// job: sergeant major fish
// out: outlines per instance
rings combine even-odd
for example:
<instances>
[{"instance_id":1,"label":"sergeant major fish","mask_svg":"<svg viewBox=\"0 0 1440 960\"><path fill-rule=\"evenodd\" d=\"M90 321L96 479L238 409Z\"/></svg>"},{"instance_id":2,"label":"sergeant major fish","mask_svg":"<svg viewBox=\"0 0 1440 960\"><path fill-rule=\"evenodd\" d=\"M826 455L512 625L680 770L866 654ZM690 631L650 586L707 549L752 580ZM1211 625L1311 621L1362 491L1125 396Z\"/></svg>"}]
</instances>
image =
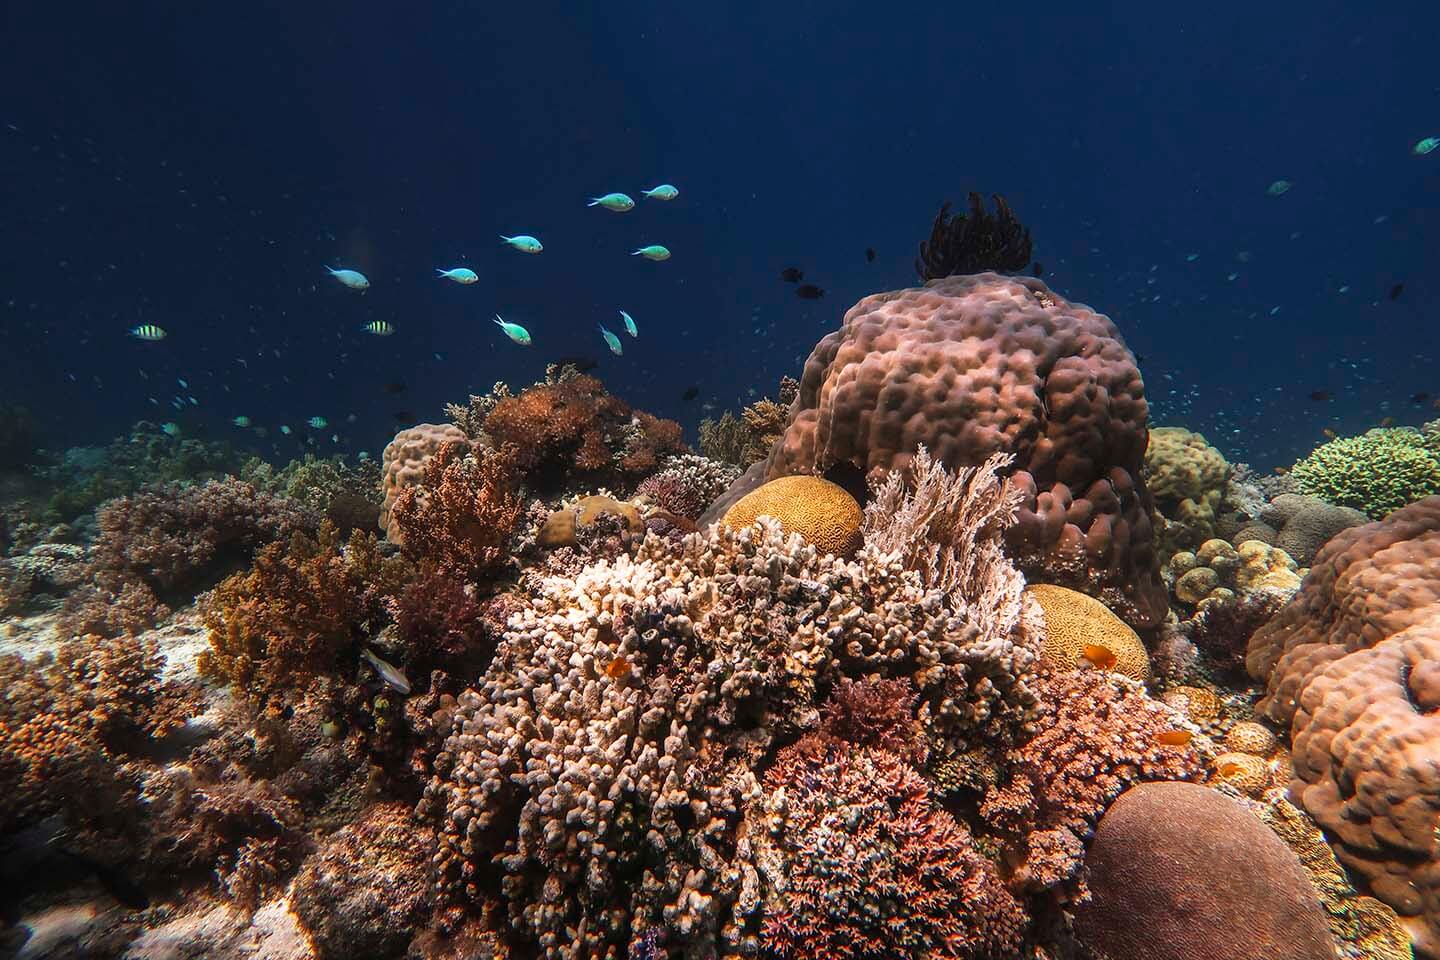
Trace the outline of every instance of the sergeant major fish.
<instances>
[{"instance_id":1,"label":"sergeant major fish","mask_svg":"<svg viewBox=\"0 0 1440 960\"><path fill-rule=\"evenodd\" d=\"M169 334L164 329L156 325L147 323L138 325L129 331L129 335L141 340L154 342L162 340Z\"/></svg>"}]
</instances>

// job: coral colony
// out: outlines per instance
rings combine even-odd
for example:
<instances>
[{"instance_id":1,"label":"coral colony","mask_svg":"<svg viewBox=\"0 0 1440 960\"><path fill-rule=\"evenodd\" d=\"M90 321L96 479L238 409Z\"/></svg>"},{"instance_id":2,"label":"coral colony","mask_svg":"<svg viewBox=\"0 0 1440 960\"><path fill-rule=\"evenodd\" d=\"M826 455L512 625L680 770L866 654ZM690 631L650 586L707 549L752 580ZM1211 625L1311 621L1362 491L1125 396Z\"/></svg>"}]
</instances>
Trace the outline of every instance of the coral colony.
<instances>
[{"instance_id":1,"label":"coral colony","mask_svg":"<svg viewBox=\"0 0 1440 960\"><path fill-rule=\"evenodd\" d=\"M31 479L4 503L0 592L8 652L0 657L0 814L27 936L52 936L64 918L78 957L671 958L1082 960L1440 957L1440 429L1387 429L1325 443L1283 477L1258 477L1185 428L1152 426L1137 362L1109 318L1016 271L1030 261L1030 237L1000 198L993 215L973 196L967 215L942 210L916 264L926 285L862 298L774 396L702 424L697 454L676 423L636 410L574 365L449 406L450 422L407 425L374 464L310 457L279 468L147 426L84 461L36 458L21 411L6 411L4 436Z\"/></svg>"}]
</instances>

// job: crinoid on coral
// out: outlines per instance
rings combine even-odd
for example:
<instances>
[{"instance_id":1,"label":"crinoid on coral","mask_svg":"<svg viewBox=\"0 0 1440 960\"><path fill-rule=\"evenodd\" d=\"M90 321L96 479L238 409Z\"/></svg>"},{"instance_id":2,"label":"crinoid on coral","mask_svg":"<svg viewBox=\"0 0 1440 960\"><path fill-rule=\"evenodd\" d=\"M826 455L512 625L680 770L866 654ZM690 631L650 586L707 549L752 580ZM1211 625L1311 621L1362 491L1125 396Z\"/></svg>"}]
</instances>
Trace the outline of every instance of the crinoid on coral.
<instances>
[{"instance_id":1,"label":"crinoid on coral","mask_svg":"<svg viewBox=\"0 0 1440 960\"><path fill-rule=\"evenodd\" d=\"M257 553L252 569L229 577L203 599L203 616L211 644L198 663L203 674L231 683L240 694L260 702L283 689L302 688L316 676L334 673L357 662L361 637L373 634L387 615L386 603L397 595L409 574L409 565L399 558L384 558L374 535L355 531L343 546L333 525L323 520L316 538L297 533L289 542L272 544Z\"/></svg>"},{"instance_id":2,"label":"crinoid on coral","mask_svg":"<svg viewBox=\"0 0 1440 960\"><path fill-rule=\"evenodd\" d=\"M863 548L853 561L825 555L763 518L752 526L692 534L677 544L649 537L630 555L547 580L515 615L480 685L460 695L420 810L439 826L438 882L452 904L478 903L488 892L502 897L512 925L502 936L548 957L600 956L663 941L671 953L754 949L767 896L752 842L739 829L778 744L816 726L827 694L841 679L906 679L916 696L926 740L944 753L1022 738L1036 706L1027 684L1040 641L1018 603L995 605L928 586L899 556ZM999 522L974 538L986 546L971 556L1002 562Z\"/></svg>"},{"instance_id":3,"label":"crinoid on coral","mask_svg":"<svg viewBox=\"0 0 1440 960\"><path fill-rule=\"evenodd\" d=\"M686 452L681 425L632 409L619 398L607 393L599 380L584 374L535 384L516 395L499 399L485 418L484 431L494 445L515 445L518 467L527 485L546 494L610 485L627 489L657 469L664 456Z\"/></svg>"},{"instance_id":4,"label":"crinoid on coral","mask_svg":"<svg viewBox=\"0 0 1440 960\"><path fill-rule=\"evenodd\" d=\"M257 547L314 526L316 517L298 503L281 496L262 493L252 485L232 477L189 486L175 484L153 487L109 502L96 514L100 533L92 546L83 585L67 599L58 628L67 635L131 633L150 626L167 611L159 597L201 586L230 564L246 561Z\"/></svg>"},{"instance_id":5,"label":"crinoid on coral","mask_svg":"<svg viewBox=\"0 0 1440 960\"><path fill-rule=\"evenodd\" d=\"M996 452L1013 455L1013 479L1022 496L1015 524L1007 531L1007 549L1028 577L1074 588L1098 598L1137 629L1157 625L1168 611L1152 534L1149 497L1141 470L1147 439L1147 406L1139 370L1111 320L1081 304L1068 302L1035 278L982 275L949 277L921 288L871 295L848 310L839 330L823 337L807 360L789 422L767 461L764 478L859 469L873 480L907 464L922 443L947 468L974 467Z\"/></svg>"},{"instance_id":6,"label":"crinoid on coral","mask_svg":"<svg viewBox=\"0 0 1440 960\"><path fill-rule=\"evenodd\" d=\"M857 747L874 748L892 753L914 766L922 767L928 758L928 745L925 740L923 726L916 715L918 697L912 685L905 679L870 680L858 681L842 679L836 685L822 711L821 733Z\"/></svg>"},{"instance_id":7,"label":"crinoid on coral","mask_svg":"<svg viewBox=\"0 0 1440 960\"><path fill-rule=\"evenodd\" d=\"M1010 882L1022 889L1043 889L1075 877L1083 857L1083 844L1096 820L1120 793L1136 783L1154 780L1199 779L1205 771L1200 756L1189 743L1190 735L1180 714L1147 696L1138 683L1115 673L1070 670L1041 672L1035 684L1040 700L1039 734L1007 755L1005 780L985 795L979 813L1004 840L1014 867Z\"/></svg>"},{"instance_id":8,"label":"crinoid on coral","mask_svg":"<svg viewBox=\"0 0 1440 960\"><path fill-rule=\"evenodd\" d=\"M1023 269L1032 259L1032 243L1029 230L1017 220L1003 197L994 194L995 211L993 215L987 211L982 196L972 191L969 195L969 213L950 214L951 202L946 200L936 217L929 240L922 241L915 265L918 277L925 282L960 274L969 274L987 270L1014 271Z\"/></svg>"},{"instance_id":9,"label":"crinoid on coral","mask_svg":"<svg viewBox=\"0 0 1440 960\"><path fill-rule=\"evenodd\" d=\"M391 518L406 552L455 579L480 580L501 570L510 562L509 539L521 514L522 502L517 490L516 449L508 446L477 452L467 443L446 440L430 457L419 480L400 490L391 507Z\"/></svg>"},{"instance_id":10,"label":"crinoid on coral","mask_svg":"<svg viewBox=\"0 0 1440 960\"><path fill-rule=\"evenodd\" d=\"M763 817L750 828L771 896L758 943L765 956L821 960L903 960L907 958L955 958L959 960L1005 960L1018 957L1028 920L1021 905L999 879L994 865L977 851L967 828L933 802L929 784L899 756L879 748L857 748L835 739L813 734L782 750L764 779Z\"/></svg>"}]
</instances>

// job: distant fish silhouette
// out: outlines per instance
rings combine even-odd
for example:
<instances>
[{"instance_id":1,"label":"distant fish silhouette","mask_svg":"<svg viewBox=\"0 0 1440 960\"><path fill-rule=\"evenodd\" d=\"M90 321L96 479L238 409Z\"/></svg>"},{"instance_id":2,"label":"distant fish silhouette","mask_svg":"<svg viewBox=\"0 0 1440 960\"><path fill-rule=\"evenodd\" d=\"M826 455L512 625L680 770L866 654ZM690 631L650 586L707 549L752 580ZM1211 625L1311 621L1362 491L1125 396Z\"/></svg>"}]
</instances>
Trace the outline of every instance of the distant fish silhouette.
<instances>
[{"instance_id":1,"label":"distant fish silhouette","mask_svg":"<svg viewBox=\"0 0 1440 960\"><path fill-rule=\"evenodd\" d=\"M1041 262L1037 261L1033 264L1032 271L1032 275L1037 278L1043 277L1045 270L1044 266Z\"/></svg>"},{"instance_id":2,"label":"distant fish silhouette","mask_svg":"<svg viewBox=\"0 0 1440 960\"><path fill-rule=\"evenodd\" d=\"M1329 391L1318 390L1309 393L1309 399L1314 402L1327 402L1333 399L1334 394Z\"/></svg>"},{"instance_id":3,"label":"distant fish silhouette","mask_svg":"<svg viewBox=\"0 0 1440 960\"><path fill-rule=\"evenodd\" d=\"M874 248L867 248L865 252L867 262L872 264L875 260L877 255Z\"/></svg>"},{"instance_id":4,"label":"distant fish silhouette","mask_svg":"<svg viewBox=\"0 0 1440 960\"><path fill-rule=\"evenodd\" d=\"M796 295L803 299L814 300L821 299L824 295L823 289L813 284L804 284L796 288Z\"/></svg>"},{"instance_id":5,"label":"distant fish silhouette","mask_svg":"<svg viewBox=\"0 0 1440 960\"><path fill-rule=\"evenodd\" d=\"M1388 299L1393 302L1398 300L1404 292L1404 283L1402 282L1392 286L1388 294Z\"/></svg>"},{"instance_id":6,"label":"distant fish silhouette","mask_svg":"<svg viewBox=\"0 0 1440 960\"><path fill-rule=\"evenodd\" d=\"M785 282L796 283L803 279L804 274L799 268L793 267L788 267L781 271L781 277Z\"/></svg>"},{"instance_id":7,"label":"distant fish silhouette","mask_svg":"<svg viewBox=\"0 0 1440 960\"><path fill-rule=\"evenodd\" d=\"M681 398L682 402L688 403L693 401L700 395L700 390L698 386L691 386L684 391Z\"/></svg>"},{"instance_id":8,"label":"distant fish silhouette","mask_svg":"<svg viewBox=\"0 0 1440 960\"><path fill-rule=\"evenodd\" d=\"M1431 400L1431 395L1427 392L1419 392L1414 394L1410 398L1410 402L1415 405L1422 406Z\"/></svg>"}]
</instances>

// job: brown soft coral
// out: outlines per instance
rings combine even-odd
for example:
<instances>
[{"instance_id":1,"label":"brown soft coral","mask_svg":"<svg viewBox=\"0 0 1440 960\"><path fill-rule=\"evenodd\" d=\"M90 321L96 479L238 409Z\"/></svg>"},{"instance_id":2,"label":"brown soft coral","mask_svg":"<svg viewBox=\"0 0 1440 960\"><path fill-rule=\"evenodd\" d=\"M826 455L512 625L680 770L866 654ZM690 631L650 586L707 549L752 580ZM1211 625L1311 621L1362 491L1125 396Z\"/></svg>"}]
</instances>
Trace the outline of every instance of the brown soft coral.
<instances>
[{"instance_id":1,"label":"brown soft coral","mask_svg":"<svg viewBox=\"0 0 1440 960\"><path fill-rule=\"evenodd\" d=\"M1205 770L1199 756L1187 743L1168 743L1184 727L1179 714L1148 697L1138 684L1118 675L1089 670L1042 672L1037 681L1042 707L1040 734L1005 757L1009 780L986 795L979 813L1005 837L1017 864L1012 882L1026 889L1045 888L1072 877L1081 863L1084 839L1111 801L1134 783L1152 780L1200 779Z\"/></svg>"},{"instance_id":2,"label":"brown soft coral","mask_svg":"<svg viewBox=\"0 0 1440 960\"><path fill-rule=\"evenodd\" d=\"M894 958L955 958L959 960L1001 960L1017 956L1027 920L1024 910L999 879L993 865L977 852L967 828L932 801L928 782L897 756L884 750L856 748L825 736L811 735L781 751L765 779L765 803L776 856L760 858L769 868L774 901L762 927L761 946L769 955L805 960L890 960Z\"/></svg>"},{"instance_id":3,"label":"brown soft coral","mask_svg":"<svg viewBox=\"0 0 1440 960\"><path fill-rule=\"evenodd\" d=\"M463 581L478 580L501 570L510 561L508 542L523 507L516 489L518 451L509 446L474 454L468 442L447 441L430 458L419 481L400 491L392 505L391 518L407 551L446 575Z\"/></svg>"},{"instance_id":4,"label":"brown soft coral","mask_svg":"<svg viewBox=\"0 0 1440 960\"><path fill-rule=\"evenodd\" d=\"M1066 301L1036 279L982 274L934 281L921 288L872 295L849 309L840 330L822 339L807 361L788 427L768 459L766 479L793 474L819 474L848 463L872 475L905 465L922 443L947 467L974 466L999 450L1014 454L1015 481L1025 495L1007 544L1028 575L1096 595L1136 627L1156 625L1165 615L1168 602L1159 576L1150 520L1151 504L1141 470L1147 439L1147 407L1138 367L1111 320L1087 307Z\"/></svg>"},{"instance_id":5,"label":"brown soft coral","mask_svg":"<svg viewBox=\"0 0 1440 960\"><path fill-rule=\"evenodd\" d=\"M333 525L324 520L315 539L298 533L288 544L273 544L260 551L251 570L236 574L221 583L205 600L203 617L210 636L210 648L200 657L201 672L230 682L245 695L261 701L279 689L304 687L316 675L334 672L342 654L352 654L361 635L386 615L386 601L396 595L408 574L408 565L401 559L381 557L375 535L355 531L343 548Z\"/></svg>"},{"instance_id":6,"label":"brown soft coral","mask_svg":"<svg viewBox=\"0 0 1440 960\"><path fill-rule=\"evenodd\" d=\"M401 534L392 516L393 505L402 491L417 484L425 472L427 465L442 445L450 442L469 443L466 433L454 424L433 424L423 423L398 432L382 452L382 479L383 501L380 509L379 523L389 541L397 544L401 542Z\"/></svg>"}]
</instances>

